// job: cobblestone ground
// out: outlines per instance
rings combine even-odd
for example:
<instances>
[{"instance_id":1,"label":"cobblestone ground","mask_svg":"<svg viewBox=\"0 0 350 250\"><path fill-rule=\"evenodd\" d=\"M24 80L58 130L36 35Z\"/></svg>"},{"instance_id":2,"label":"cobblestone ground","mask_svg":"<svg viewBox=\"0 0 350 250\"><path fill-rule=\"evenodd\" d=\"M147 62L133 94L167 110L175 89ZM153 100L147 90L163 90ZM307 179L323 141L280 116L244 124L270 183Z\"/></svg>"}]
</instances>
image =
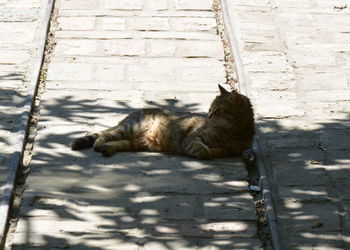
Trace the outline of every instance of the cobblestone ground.
<instances>
[{"instance_id":1,"label":"cobblestone ground","mask_svg":"<svg viewBox=\"0 0 350 250\"><path fill-rule=\"evenodd\" d=\"M96 131L115 124L136 107L162 107L202 112L206 112L217 91L217 84L225 82L225 73L222 42L216 32L216 25L211 0L85 0L61 0L57 2L58 14L55 46L47 76L46 90L42 98L41 114L31 167L32 171L27 179L17 227L7 243L15 249L43 248L98 249L258 249L261 243L256 236L257 230L254 203L248 191L247 174L245 167L238 159L223 159L212 161L199 161L185 157L152 153L121 153L107 159L91 150L76 152L70 150L68 145L71 140L82 135L87 131Z\"/></svg>"},{"instance_id":2,"label":"cobblestone ground","mask_svg":"<svg viewBox=\"0 0 350 250\"><path fill-rule=\"evenodd\" d=\"M292 1L281 0L247 1L229 1L231 17L236 34L250 93L254 103L259 125L259 136L266 165L270 167L269 174L273 183L275 200L284 249L349 249L349 213L350 135L349 123L350 93L349 77L350 69L350 18L348 1L330 1L314 0Z\"/></svg>"},{"instance_id":3,"label":"cobblestone ground","mask_svg":"<svg viewBox=\"0 0 350 250\"><path fill-rule=\"evenodd\" d=\"M14 150L13 146L16 141L16 135L24 101L26 96L26 89L31 79L31 64L36 45L35 41L41 14L41 0L15 0L13 1L0 1L0 95L0 199L7 176L11 157Z\"/></svg>"}]
</instances>

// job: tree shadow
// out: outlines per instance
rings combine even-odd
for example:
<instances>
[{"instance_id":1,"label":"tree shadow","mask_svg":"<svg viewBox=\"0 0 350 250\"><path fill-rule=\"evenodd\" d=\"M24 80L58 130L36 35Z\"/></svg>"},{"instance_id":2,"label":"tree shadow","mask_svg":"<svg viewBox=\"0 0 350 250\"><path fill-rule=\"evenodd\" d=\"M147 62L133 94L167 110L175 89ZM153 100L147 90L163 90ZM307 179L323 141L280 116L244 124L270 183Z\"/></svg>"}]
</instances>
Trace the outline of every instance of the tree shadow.
<instances>
[{"instance_id":1,"label":"tree shadow","mask_svg":"<svg viewBox=\"0 0 350 250\"><path fill-rule=\"evenodd\" d=\"M7 88L0 87L0 198L4 190L4 185L3 185L6 181L8 173L8 169L14 149L13 147L16 142L16 134L19 128L19 123L22 113L21 114L26 98L26 96L18 91ZM17 74L9 74L4 76L0 76L0 85L3 81L10 80L8 81L15 79L21 75Z\"/></svg>"},{"instance_id":2,"label":"tree shadow","mask_svg":"<svg viewBox=\"0 0 350 250\"><path fill-rule=\"evenodd\" d=\"M71 140L91 131L115 124L126 115L137 108L128 102L116 100L107 104L102 100L68 96L47 100L43 99L41 114L31 167L31 172L28 176L19 215L20 219L15 232L13 249L59 248L84 249L156 249L178 249L211 247L219 249L259 249L262 244L257 238L257 229L254 203L247 187L247 171L240 159L224 158L211 161L202 161L179 155L142 152L119 153L107 159L92 150L71 151L68 145ZM166 108L174 110L198 111L199 104L195 103L185 104L178 100L167 99L155 102L147 102L141 107Z\"/></svg>"},{"instance_id":3,"label":"tree shadow","mask_svg":"<svg viewBox=\"0 0 350 250\"><path fill-rule=\"evenodd\" d=\"M259 124L260 129L259 136L262 142L262 151L267 162L269 176L274 188L274 201L277 209L279 222L285 247L289 249L294 249L318 247L324 247L346 249L350 247L347 234L349 227L349 205L350 198L349 194L350 184L348 177L350 173L350 114L345 114L347 118L313 122L313 129L303 129L299 127L285 127L279 120L267 119L261 120Z\"/></svg>"}]
</instances>

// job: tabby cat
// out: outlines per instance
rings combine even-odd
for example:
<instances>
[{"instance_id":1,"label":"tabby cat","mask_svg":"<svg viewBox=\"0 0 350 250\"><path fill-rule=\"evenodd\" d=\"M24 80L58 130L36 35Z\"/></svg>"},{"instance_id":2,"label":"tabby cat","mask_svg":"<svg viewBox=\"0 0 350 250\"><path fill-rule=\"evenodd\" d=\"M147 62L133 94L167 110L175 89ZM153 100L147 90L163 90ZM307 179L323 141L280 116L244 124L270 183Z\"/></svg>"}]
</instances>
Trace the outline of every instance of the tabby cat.
<instances>
[{"instance_id":1,"label":"tabby cat","mask_svg":"<svg viewBox=\"0 0 350 250\"><path fill-rule=\"evenodd\" d=\"M210 107L208 116L200 114L196 114L185 112L173 112L161 109L144 109L130 113L129 115L116 126L100 132L90 134L72 141L71 146L72 150L78 150L93 147L95 151L101 152L103 156L110 156L118 152L127 151L146 151L169 152L184 154L195 157L199 159L211 159L216 157L233 156L241 155L243 151L249 148L252 142L255 131L252 106L248 98L235 91L229 92L219 85L221 94L215 98Z\"/></svg>"}]
</instances>

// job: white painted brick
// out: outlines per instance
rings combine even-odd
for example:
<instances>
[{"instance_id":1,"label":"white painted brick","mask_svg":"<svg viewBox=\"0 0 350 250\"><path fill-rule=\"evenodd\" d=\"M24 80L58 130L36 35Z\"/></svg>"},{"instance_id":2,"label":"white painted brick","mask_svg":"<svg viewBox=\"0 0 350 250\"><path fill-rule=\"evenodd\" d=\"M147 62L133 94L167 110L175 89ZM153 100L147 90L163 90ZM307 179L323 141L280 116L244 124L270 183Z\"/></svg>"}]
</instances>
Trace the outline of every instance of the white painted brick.
<instances>
[{"instance_id":1,"label":"white painted brick","mask_svg":"<svg viewBox=\"0 0 350 250\"><path fill-rule=\"evenodd\" d=\"M96 0L86 0L82 1L78 0L61 0L60 3L60 9L64 10L65 9L85 10L89 9L94 10L92 9L97 9L98 3L98 1Z\"/></svg>"},{"instance_id":2,"label":"white painted brick","mask_svg":"<svg viewBox=\"0 0 350 250\"><path fill-rule=\"evenodd\" d=\"M288 91L275 91L261 90L251 94L251 96L255 99L260 101L267 100L266 98L268 95L270 99L275 100L297 100L298 96L296 92L294 90Z\"/></svg>"},{"instance_id":3,"label":"white painted brick","mask_svg":"<svg viewBox=\"0 0 350 250\"><path fill-rule=\"evenodd\" d=\"M28 52L29 51L21 50L0 50L0 63L3 64L19 64L23 63L28 60L30 56ZM3 70L3 66L1 64L1 70Z\"/></svg>"},{"instance_id":4,"label":"white painted brick","mask_svg":"<svg viewBox=\"0 0 350 250\"><path fill-rule=\"evenodd\" d=\"M149 0L148 7L152 10L167 10L168 8L168 0Z\"/></svg>"},{"instance_id":5,"label":"white painted brick","mask_svg":"<svg viewBox=\"0 0 350 250\"><path fill-rule=\"evenodd\" d=\"M175 0L175 3L176 9L181 10L211 10L212 8L212 0Z\"/></svg>"},{"instance_id":6,"label":"white painted brick","mask_svg":"<svg viewBox=\"0 0 350 250\"><path fill-rule=\"evenodd\" d=\"M220 41L180 41L178 42L177 43L177 53L176 51L177 56L188 57L209 57L222 58L224 57L222 45Z\"/></svg>"},{"instance_id":7,"label":"white painted brick","mask_svg":"<svg viewBox=\"0 0 350 250\"><path fill-rule=\"evenodd\" d=\"M127 67L127 79L131 81L136 81L163 82L173 82L175 77L174 76L173 68L169 65L141 65L143 66L136 65L132 65Z\"/></svg>"},{"instance_id":8,"label":"white painted brick","mask_svg":"<svg viewBox=\"0 0 350 250\"><path fill-rule=\"evenodd\" d=\"M139 34L141 38L145 38L147 39L151 38L158 39L165 39L186 40L204 40L217 41L218 38L216 34L211 33L207 32L179 32L181 31L175 32L171 32L165 31L159 32L151 31L153 32L147 31Z\"/></svg>"},{"instance_id":9,"label":"white painted brick","mask_svg":"<svg viewBox=\"0 0 350 250\"><path fill-rule=\"evenodd\" d=\"M282 8L311 8L315 7L313 1L309 0L278 0L273 4L276 4L272 6L274 6Z\"/></svg>"},{"instance_id":10,"label":"white painted brick","mask_svg":"<svg viewBox=\"0 0 350 250\"><path fill-rule=\"evenodd\" d=\"M177 18L172 20L173 24L174 24L175 30L182 31L204 31L215 30L216 28L216 20L213 18Z\"/></svg>"},{"instance_id":11,"label":"white painted brick","mask_svg":"<svg viewBox=\"0 0 350 250\"><path fill-rule=\"evenodd\" d=\"M322 100L325 101L340 101L344 100L345 101L349 101L350 99L350 91L346 90L341 90L335 89L331 90L320 90L308 91L305 93L307 100L312 101Z\"/></svg>"},{"instance_id":12,"label":"white painted brick","mask_svg":"<svg viewBox=\"0 0 350 250\"><path fill-rule=\"evenodd\" d=\"M273 90L292 89L296 86L296 79L294 75L292 74L285 73L269 72L260 72L256 73L249 73L250 82L253 89L254 88L273 89Z\"/></svg>"},{"instance_id":13,"label":"white painted brick","mask_svg":"<svg viewBox=\"0 0 350 250\"><path fill-rule=\"evenodd\" d=\"M246 56L242 57L242 61L245 66L245 69L250 72L282 72L289 71L291 70L289 65L287 62L286 56L280 52L262 51L256 51L258 52L253 52L246 54L249 56Z\"/></svg>"},{"instance_id":14,"label":"white painted brick","mask_svg":"<svg viewBox=\"0 0 350 250\"><path fill-rule=\"evenodd\" d=\"M311 68L304 68L297 71L299 78L300 86L304 89L312 90L311 89L317 90L318 89L322 90L327 89L342 89L345 91L348 87L348 76L346 72L342 71L338 71L328 70L328 72L318 72Z\"/></svg>"},{"instance_id":15,"label":"white painted brick","mask_svg":"<svg viewBox=\"0 0 350 250\"><path fill-rule=\"evenodd\" d=\"M93 68L91 64L83 64L61 63L51 63L47 74L47 80L57 81L60 80L91 80L92 78L92 74Z\"/></svg>"},{"instance_id":16,"label":"white painted brick","mask_svg":"<svg viewBox=\"0 0 350 250\"><path fill-rule=\"evenodd\" d=\"M104 5L105 8L108 9L112 9L129 10L141 10L143 6L143 0L105 0Z\"/></svg>"},{"instance_id":17,"label":"white painted brick","mask_svg":"<svg viewBox=\"0 0 350 250\"><path fill-rule=\"evenodd\" d=\"M325 66L336 66L337 64L336 59L334 54L325 52L327 53L322 52L318 53L306 52L293 52L295 53L290 53L289 57L291 61L292 64L298 67L304 67Z\"/></svg>"},{"instance_id":18,"label":"white painted brick","mask_svg":"<svg viewBox=\"0 0 350 250\"><path fill-rule=\"evenodd\" d=\"M267 99L263 100L256 100L253 102L257 105L254 105L254 109L257 116L263 118L280 118L294 116L304 116L305 112L302 107L297 101L293 100L275 100L268 97L264 97Z\"/></svg>"},{"instance_id":19,"label":"white painted brick","mask_svg":"<svg viewBox=\"0 0 350 250\"><path fill-rule=\"evenodd\" d=\"M97 41L95 40L85 40L73 39L71 40L58 40L56 45L55 48L55 54L58 55L95 55L97 51Z\"/></svg>"},{"instance_id":20,"label":"white painted brick","mask_svg":"<svg viewBox=\"0 0 350 250\"><path fill-rule=\"evenodd\" d=\"M103 48L103 53L109 55L132 56L143 55L145 54L145 50L146 44L145 46L145 41L140 40L126 39L121 39L119 40L110 40L100 41L101 45Z\"/></svg>"},{"instance_id":21,"label":"white painted brick","mask_svg":"<svg viewBox=\"0 0 350 250\"><path fill-rule=\"evenodd\" d=\"M277 20L279 24L289 26L306 26L311 25L312 21L312 15L310 15L303 13L295 13L284 12L280 13L277 13L275 17L275 20Z\"/></svg>"},{"instance_id":22,"label":"white painted brick","mask_svg":"<svg viewBox=\"0 0 350 250\"><path fill-rule=\"evenodd\" d=\"M114 39L130 39L134 38L134 36L132 32L128 32L124 31L122 32L118 32L109 30L107 31L93 31L95 32L87 31L57 31L55 35L56 40L57 39L68 39L66 40L77 39L99 40Z\"/></svg>"},{"instance_id":23,"label":"white painted brick","mask_svg":"<svg viewBox=\"0 0 350 250\"><path fill-rule=\"evenodd\" d=\"M169 30L169 22L168 18L157 18L154 17L150 18L135 18L131 20L130 19L129 26L132 29L139 30L144 31L142 30L151 31L164 31Z\"/></svg>"},{"instance_id":24,"label":"white painted brick","mask_svg":"<svg viewBox=\"0 0 350 250\"><path fill-rule=\"evenodd\" d=\"M150 40L149 43L148 55L150 56L159 57L170 57L175 56L176 50L176 45L175 41L169 40Z\"/></svg>"},{"instance_id":25,"label":"white painted brick","mask_svg":"<svg viewBox=\"0 0 350 250\"><path fill-rule=\"evenodd\" d=\"M97 21L99 21L100 27L103 30L111 31L120 30L125 30L126 25L126 21L125 18L115 17L102 17Z\"/></svg>"},{"instance_id":26,"label":"white painted brick","mask_svg":"<svg viewBox=\"0 0 350 250\"><path fill-rule=\"evenodd\" d=\"M95 22L95 18L93 17L60 17L57 19L58 25L58 30L93 30L94 28Z\"/></svg>"},{"instance_id":27,"label":"white painted brick","mask_svg":"<svg viewBox=\"0 0 350 250\"><path fill-rule=\"evenodd\" d=\"M35 25L32 24L32 22L0 22L0 39L1 43L10 42L8 43L14 42L29 43L33 42L35 33Z\"/></svg>"},{"instance_id":28,"label":"white painted brick","mask_svg":"<svg viewBox=\"0 0 350 250\"><path fill-rule=\"evenodd\" d=\"M124 79L124 66L122 65L110 65L106 64L108 65L99 65L97 68L97 70L94 75L94 79L98 80L107 81L120 81Z\"/></svg>"},{"instance_id":29,"label":"white painted brick","mask_svg":"<svg viewBox=\"0 0 350 250\"><path fill-rule=\"evenodd\" d=\"M193 82L214 82L218 83L225 82L225 70L224 66L220 67L185 67L175 68L176 72L180 79L184 81Z\"/></svg>"}]
</instances>

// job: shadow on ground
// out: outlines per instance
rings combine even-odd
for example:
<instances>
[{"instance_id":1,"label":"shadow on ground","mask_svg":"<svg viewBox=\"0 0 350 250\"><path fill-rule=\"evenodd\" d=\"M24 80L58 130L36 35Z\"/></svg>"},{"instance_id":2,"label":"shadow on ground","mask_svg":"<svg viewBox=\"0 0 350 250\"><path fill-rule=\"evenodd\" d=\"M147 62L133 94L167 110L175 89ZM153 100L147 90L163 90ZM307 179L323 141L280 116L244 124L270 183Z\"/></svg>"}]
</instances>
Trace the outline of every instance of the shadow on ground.
<instances>
[{"instance_id":1,"label":"shadow on ground","mask_svg":"<svg viewBox=\"0 0 350 250\"><path fill-rule=\"evenodd\" d=\"M288 248L299 249L305 247L323 247L345 249L349 247L349 238L345 233L349 227L350 183L348 178L350 174L350 114L338 114L346 119L335 119L322 122L313 121L314 129L286 128L277 120L261 120L259 126L263 132L260 132L264 146L263 152L270 163L269 173L270 179L280 188L275 188L275 201L279 211L279 219L284 225L284 242ZM267 152L273 152L273 157Z\"/></svg>"},{"instance_id":2,"label":"shadow on ground","mask_svg":"<svg viewBox=\"0 0 350 250\"><path fill-rule=\"evenodd\" d=\"M22 75L18 74L8 74L0 76L0 197L1 197L8 173L8 169L14 149L12 148L16 141L16 136L23 106L25 101L25 96L19 92L10 88L1 87L9 82L20 80Z\"/></svg>"},{"instance_id":3,"label":"shadow on ground","mask_svg":"<svg viewBox=\"0 0 350 250\"><path fill-rule=\"evenodd\" d=\"M221 159L213 161L199 161L183 156L141 152L137 153L121 153L107 159L91 150L76 152L70 150L68 145L71 140L84 134L116 123L135 108L127 101L117 101L104 105L102 101L65 96L43 104L30 175L27 180L19 221L14 239L14 249L55 247L77 249L115 249L115 246L128 249L147 248L173 249L211 247L215 249L257 249L261 244L256 238L255 212L252 199L246 189L246 171L239 159ZM283 204L279 209L280 220L286 222L290 247L335 246L344 247L343 227L349 225L349 163L349 119L337 120L318 123L316 129L306 130L300 128L286 129L277 120L260 120L261 136L269 140L264 140L266 149L274 147L276 153L269 174L273 182L285 184L275 191L276 202ZM168 99L160 102L148 102L145 106L197 112L198 103L184 104L177 100ZM11 95L0 100L10 104ZM325 183L331 184L325 188Z\"/></svg>"},{"instance_id":4,"label":"shadow on ground","mask_svg":"<svg viewBox=\"0 0 350 250\"><path fill-rule=\"evenodd\" d=\"M26 181L26 186L20 211L20 219L13 237L13 249L40 249L48 247L55 248L86 249L137 249L141 247L148 249L176 249L213 247L213 249L250 249L259 248L262 243L256 238L257 230L254 202L247 189L247 172L243 163L238 159L220 159L213 161L201 161L183 156L143 152L133 153L122 153L106 158L91 150L71 151L68 145L71 140L97 128L105 128L105 122L114 124L134 109L129 103L116 101L111 105L103 105L103 101L86 99L68 96L59 99L55 98L43 103L30 173ZM176 110L197 111L197 103L184 104L176 100L167 99L159 102L147 102L146 107L158 107Z\"/></svg>"}]
</instances>

